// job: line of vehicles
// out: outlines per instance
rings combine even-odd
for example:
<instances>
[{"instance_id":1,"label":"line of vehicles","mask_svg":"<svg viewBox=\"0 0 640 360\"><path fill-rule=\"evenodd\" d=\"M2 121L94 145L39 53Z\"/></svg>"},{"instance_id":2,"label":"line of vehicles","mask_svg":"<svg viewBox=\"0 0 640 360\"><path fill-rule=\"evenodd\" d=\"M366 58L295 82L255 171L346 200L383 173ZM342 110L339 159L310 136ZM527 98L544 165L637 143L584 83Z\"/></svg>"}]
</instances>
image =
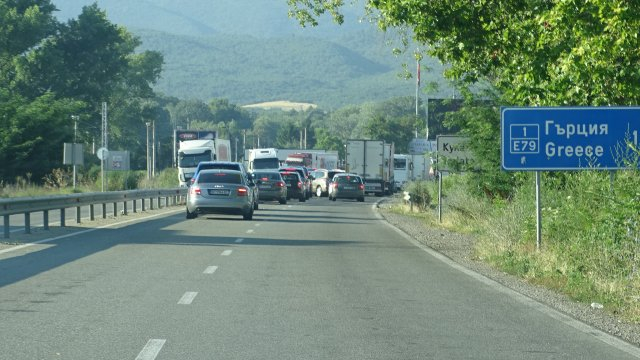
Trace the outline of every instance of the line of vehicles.
<instances>
[{"instance_id":1,"label":"line of vehicles","mask_svg":"<svg viewBox=\"0 0 640 360\"><path fill-rule=\"evenodd\" d=\"M313 196L320 197L325 196L334 201L340 197L364 202L366 193L380 196L392 194L407 181L413 179L417 164L411 156L393 154L395 145L376 140L348 140L346 144L346 156L343 162L339 162L338 151L268 148L247 150L243 162L230 162L230 141L214 137L206 139L190 139L179 142L176 150L179 181L180 186L189 187L186 210L187 218L192 219L201 214L217 213L242 215L243 219L250 220L259 206L259 201L277 201L283 205L293 198L303 203Z\"/></svg>"}]
</instances>

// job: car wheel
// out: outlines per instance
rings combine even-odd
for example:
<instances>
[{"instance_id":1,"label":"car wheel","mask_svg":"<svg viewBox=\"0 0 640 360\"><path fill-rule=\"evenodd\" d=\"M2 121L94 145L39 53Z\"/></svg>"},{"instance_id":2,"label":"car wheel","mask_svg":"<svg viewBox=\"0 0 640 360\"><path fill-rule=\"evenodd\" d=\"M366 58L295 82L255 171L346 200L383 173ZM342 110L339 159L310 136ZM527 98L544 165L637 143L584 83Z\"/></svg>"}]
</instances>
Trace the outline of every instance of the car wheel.
<instances>
[{"instance_id":1,"label":"car wheel","mask_svg":"<svg viewBox=\"0 0 640 360\"><path fill-rule=\"evenodd\" d=\"M304 202L306 201L305 196L304 194L301 194L299 198L299 202Z\"/></svg>"},{"instance_id":2,"label":"car wheel","mask_svg":"<svg viewBox=\"0 0 640 360\"><path fill-rule=\"evenodd\" d=\"M332 197L332 199L330 200L335 201L338 199L335 197L336 196Z\"/></svg>"},{"instance_id":3,"label":"car wheel","mask_svg":"<svg viewBox=\"0 0 640 360\"><path fill-rule=\"evenodd\" d=\"M246 220L252 220L253 214L253 209L251 209L249 210L243 214L243 219Z\"/></svg>"},{"instance_id":4,"label":"car wheel","mask_svg":"<svg viewBox=\"0 0 640 360\"><path fill-rule=\"evenodd\" d=\"M197 213L193 213L189 212L188 208L186 211L186 219L195 219L197 217Z\"/></svg>"},{"instance_id":5,"label":"car wheel","mask_svg":"<svg viewBox=\"0 0 640 360\"><path fill-rule=\"evenodd\" d=\"M287 203L287 199L285 198L281 198L279 201L280 204L285 204Z\"/></svg>"},{"instance_id":6,"label":"car wheel","mask_svg":"<svg viewBox=\"0 0 640 360\"><path fill-rule=\"evenodd\" d=\"M259 206L258 202L254 202L253 210L254 208L254 210L258 210Z\"/></svg>"},{"instance_id":7,"label":"car wheel","mask_svg":"<svg viewBox=\"0 0 640 360\"><path fill-rule=\"evenodd\" d=\"M365 200L365 198L363 197L361 197L356 200L359 202L364 202Z\"/></svg>"}]
</instances>

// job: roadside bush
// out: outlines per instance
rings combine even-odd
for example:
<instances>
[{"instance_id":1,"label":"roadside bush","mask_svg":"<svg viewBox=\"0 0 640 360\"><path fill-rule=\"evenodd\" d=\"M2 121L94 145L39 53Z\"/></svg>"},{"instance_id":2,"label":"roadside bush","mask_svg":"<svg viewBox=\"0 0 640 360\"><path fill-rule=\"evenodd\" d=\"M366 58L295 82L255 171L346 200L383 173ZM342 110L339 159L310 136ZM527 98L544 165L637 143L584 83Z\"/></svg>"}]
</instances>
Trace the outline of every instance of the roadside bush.
<instances>
[{"instance_id":1,"label":"roadside bush","mask_svg":"<svg viewBox=\"0 0 640 360\"><path fill-rule=\"evenodd\" d=\"M422 211L429 209L432 199L430 192L431 183L428 181L415 181L413 182L409 182L406 187L406 191L410 193L412 203L418 207Z\"/></svg>"},{"instance_id":2,"label":"roadside bush","mask_svg":"<svg viewBox=\"0 0 640 360\"><path fill-rule=\"evenodd\" d=\"M138 186L140 188L175 188L179 186L178 177L178 172L177 168L168 168L161 171L153 178L149 180L146 177L146 173L139 179Z\"/></svg>"}]
</instances>

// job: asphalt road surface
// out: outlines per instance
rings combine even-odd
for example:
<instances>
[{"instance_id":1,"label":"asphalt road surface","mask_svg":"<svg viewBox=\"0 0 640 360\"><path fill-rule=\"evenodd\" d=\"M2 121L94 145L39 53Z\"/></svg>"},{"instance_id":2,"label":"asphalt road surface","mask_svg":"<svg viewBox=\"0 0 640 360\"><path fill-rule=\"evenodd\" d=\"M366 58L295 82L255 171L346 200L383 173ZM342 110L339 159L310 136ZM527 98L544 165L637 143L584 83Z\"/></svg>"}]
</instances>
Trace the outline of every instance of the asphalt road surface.
<instances>
[{"instance_id":1,"label":"asphalt road surface","mask_svg":"<svg viewBox=\"0 0 640 360\"><path fill-rule=\"evenodd\" d=\"M0 359L424 359L638 359L639 349L571 319L459 267L419 246L380 219L372 205L377 198L368 197L365 203L314 198L305 203L261 204L252 221L243 221L240 216L208 216L186 221L183 209L118 225L61 237L27 247L0 250Z\"/></svg>"}]
</instances>

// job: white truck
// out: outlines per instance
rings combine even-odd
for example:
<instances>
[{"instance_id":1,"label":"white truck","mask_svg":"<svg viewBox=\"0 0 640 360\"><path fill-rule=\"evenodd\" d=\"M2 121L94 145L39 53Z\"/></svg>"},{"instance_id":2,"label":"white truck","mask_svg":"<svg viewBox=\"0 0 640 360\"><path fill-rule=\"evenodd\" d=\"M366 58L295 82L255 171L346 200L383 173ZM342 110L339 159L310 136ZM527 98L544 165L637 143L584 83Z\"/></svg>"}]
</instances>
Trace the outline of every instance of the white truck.
<instances>
[{"instance_id":1,"label":"white truck","mask_svg":"<svg viewBox=\"0 0 640 360\"><path fill-rule=\"evenodd\" d=\"M179 182L179 187L187 187L190 183L199 162L204 161L230 161L231 155L230 141L222 139L202 139L200 140L192 140L180 141L177 152L177 159Z\"/></svg>"},{"instance_id":2,"label":"white truck","mask_svg":"<svg viewBox=\"0 0 640 360\"><path fill-rule=\"evenodd\" d=\"M365 193L375 193L376 196L393 193L395 186L393 179L393 144L386 144L381 140L347 140L346 147L346 151L345 168L346 172L356 174L362 177L365 182Z\"/></svg>"},{"instance_id":3,"label":"white truck","mask_svg":"<svg viewBox=\"0 0 640 360\"><path fill-rule=\"evenodd\" d=\"M252 149L248 150L246 155L247 163L246 163L248 171L252 172L256 170L277 170L280 165L280 161L278 157L278 150L274 148L264 148L262 149Z\"/></svg>"},{"instance_id":4,"label":"white truck","mask_svg":"<svg viewBox=\"0 0 640 360\"><path fill-rule=\"evenodd\" d=\"M309 168L317 168L332 169L337 168L338 162L338 151L332 150L306 149L278 149L278 157L281 164L285 164L288 158L292 155L297 156L294 154L312 154L311 161ZM335 164L332 160L335 155Z\"/></svg>"},{"instance_id":5,"label":"white truck","mask_svg":"<svg viewBox=\"0 0 640 360\"><path fill-rule=\"evenodd\" d=\"M394 154L394 178L395 184L397 189L404 187L407 182L414 180L413 169L414 169L413 160L413 155L401 154Z\"/></svg>"}]
</instances>

